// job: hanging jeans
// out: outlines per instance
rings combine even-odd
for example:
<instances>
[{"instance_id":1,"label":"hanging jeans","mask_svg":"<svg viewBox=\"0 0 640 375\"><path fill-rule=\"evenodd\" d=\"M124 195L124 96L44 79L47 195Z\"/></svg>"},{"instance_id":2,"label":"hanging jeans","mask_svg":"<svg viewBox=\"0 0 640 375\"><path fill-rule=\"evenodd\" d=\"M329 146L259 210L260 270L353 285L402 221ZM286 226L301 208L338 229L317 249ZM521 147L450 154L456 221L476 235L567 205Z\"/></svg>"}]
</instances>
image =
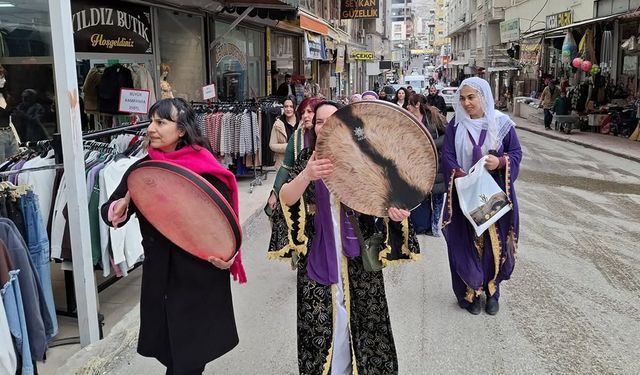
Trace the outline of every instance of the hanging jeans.
<instances>
[{"instance_id":1,"label":"hanging jeans","mask_svg":"<svg viewBox=\"0 0 640 375\"><path fill-rule=\"evenodd\" d=\"M11 334L15 338L16 348L16 354L18 354L22 363L21 375L33 375L35 369L32 360L26 321L26 315L24 309L18 276L19 270L9 271L10 281L4 286L0 292L2 296L9 327Z\"/></svg>"},{"instance_id":2,"label":"hanging jeans","mask_svg":"<svg viewBox=\"0 0 640 375\"><path fill-rule=\"evenodd\" d=\"M49 241L39 204L37 197L32 191L28 191L21 199L21 205L27 235L25 241L28 247L30 256L40 280L47 307L47 311L51 318L52 326L53 330L47 339L50 339L58 334L58 324L55 309L55 305L53 297L50 268Z\"/></svg>"}]
</instances>

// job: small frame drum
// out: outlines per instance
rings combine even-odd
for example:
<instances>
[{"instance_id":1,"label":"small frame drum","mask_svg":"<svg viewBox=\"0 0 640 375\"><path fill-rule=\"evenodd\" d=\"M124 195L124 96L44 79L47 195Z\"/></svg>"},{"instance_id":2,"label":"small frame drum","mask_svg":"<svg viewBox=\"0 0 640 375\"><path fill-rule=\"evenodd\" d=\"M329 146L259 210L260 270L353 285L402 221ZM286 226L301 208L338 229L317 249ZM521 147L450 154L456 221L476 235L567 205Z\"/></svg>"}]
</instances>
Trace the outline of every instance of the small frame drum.
<instances>
[{"instance_id":1,"label":"small frame drum","mask_svg":"<svg viewBox=\"0 0 640 375\"><path fill-rule=\"evenodd\" d=\"M162 234L179 247L199 258L206 260L211 256L226 260L231 259L240 248L242 233L238 218L232 207L215 187L199 175L174 163L163 161L146 161L137 165L128 177L128 187L131 198L142 215Z\"/></svg>"}]
</instances>

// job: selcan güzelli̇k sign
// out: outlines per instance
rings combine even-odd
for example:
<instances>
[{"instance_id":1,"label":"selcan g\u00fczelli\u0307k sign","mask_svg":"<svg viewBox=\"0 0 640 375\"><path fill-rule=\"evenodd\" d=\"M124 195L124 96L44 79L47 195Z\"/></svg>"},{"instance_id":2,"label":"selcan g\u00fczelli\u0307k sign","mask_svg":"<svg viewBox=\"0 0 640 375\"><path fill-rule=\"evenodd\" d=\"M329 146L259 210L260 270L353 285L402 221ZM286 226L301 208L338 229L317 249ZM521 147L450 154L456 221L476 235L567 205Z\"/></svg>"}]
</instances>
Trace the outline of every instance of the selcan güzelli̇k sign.
<instances>
[{"instance_id":1,"label":"selcan g\u00fczelli\u0307k sign","mask_svg":"<svg viewBox=\"0 0 640 375\"><path fill-rule=\"evenodd\" d=\"M379 6L380 0L341 0L340 19L368 19L379 18Z\"/></svg>"},{"instance_id":2,"label":"selcan g\u00fczelli\u0307k sign","mask_svg":"<svg viewBox=\"0 0 640 375\"><path fill-rule=\"evenodd\" d=\"M72 5L72 25L74 32L74 43L76 52L122 53L131 54L152 54L152 29L150 8L143 6L117 1L73 0Z\"/></svg>"}]
</instances>

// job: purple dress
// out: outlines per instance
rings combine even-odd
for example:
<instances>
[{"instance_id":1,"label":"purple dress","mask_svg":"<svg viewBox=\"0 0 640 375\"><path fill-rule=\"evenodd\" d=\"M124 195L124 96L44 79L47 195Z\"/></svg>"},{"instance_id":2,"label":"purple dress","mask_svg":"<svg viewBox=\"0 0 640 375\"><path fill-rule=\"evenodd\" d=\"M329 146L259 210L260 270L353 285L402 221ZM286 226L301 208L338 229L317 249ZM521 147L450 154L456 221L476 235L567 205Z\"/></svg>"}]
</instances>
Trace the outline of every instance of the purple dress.
<instances>
[{"instance_id":1,"label":"purple dress","mask_svg":"<svg viewBox=\"0 0 640 375\"><path fill-rule=\"evenodd\" d=\"M441 161L448 191L443 218L443 233L447 243L453 290L460 306L465 307L477 296L484 292L499 299L499 285L501 281L509 279L515 264L515 254L519 232L519 215L514 183L518 176L522 153L515 128L512 128L502 141L502 146L497 150L498 156L505 156L505 166L492 172L492 176L498 184L508 195L512 203L512 209L478 238L469 222L460 209L457 195L453 181L456 169L462 169L456 158L455 140L457 128L452 120L446 130Z\"/></svg>"}]
</instances>

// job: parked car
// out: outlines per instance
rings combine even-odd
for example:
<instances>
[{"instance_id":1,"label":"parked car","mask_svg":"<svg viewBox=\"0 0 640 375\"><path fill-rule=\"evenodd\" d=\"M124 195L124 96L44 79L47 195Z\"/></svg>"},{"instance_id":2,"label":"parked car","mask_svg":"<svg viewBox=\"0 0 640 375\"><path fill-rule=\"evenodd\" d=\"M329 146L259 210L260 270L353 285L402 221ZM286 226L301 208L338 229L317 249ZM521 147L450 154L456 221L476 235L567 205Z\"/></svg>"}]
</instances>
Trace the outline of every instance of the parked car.
<instances>
[{"instance_id":1,"label":"parked car","mask_svg":"<svg viewBox=\"0 0 640 375\"><path fill-rule=\"evenodd\" d=\"M444 99L447 106L447 109L453 110L453 104L455 99L455 95L457 91L458 87L447 87L440 89L440 94Z\"/></svg>"}]
</instances>

